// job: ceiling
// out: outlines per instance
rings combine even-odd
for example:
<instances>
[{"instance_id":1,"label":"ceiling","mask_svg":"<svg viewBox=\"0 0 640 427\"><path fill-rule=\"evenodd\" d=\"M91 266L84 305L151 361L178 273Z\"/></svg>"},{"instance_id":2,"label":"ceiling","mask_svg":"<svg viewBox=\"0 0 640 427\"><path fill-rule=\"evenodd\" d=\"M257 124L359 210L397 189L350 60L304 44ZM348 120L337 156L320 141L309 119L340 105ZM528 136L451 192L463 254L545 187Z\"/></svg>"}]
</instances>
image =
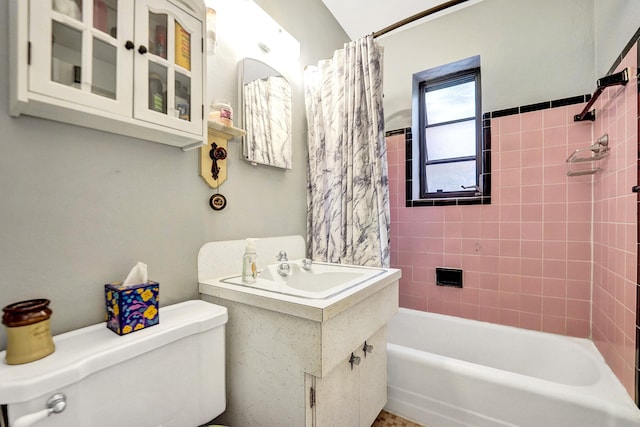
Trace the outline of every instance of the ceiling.
<instances>
[{"instance_id":1,"label":"ceiling","mask_svg":"<svg viewBox=\"0 0 640 427\"><path fill-rule=\"evenodd\" d=\"M442 0L328 0L322 0L323 2L343 28L349 37L353 40L380 30L403 19L446 2ZM447 13L451 13L474 4L482 0L471 0L457 6L449 8L434 15L421 19L418 23L441 16ZM410 24L402 28L408 28Z\"/></svg>"}]
</instances>

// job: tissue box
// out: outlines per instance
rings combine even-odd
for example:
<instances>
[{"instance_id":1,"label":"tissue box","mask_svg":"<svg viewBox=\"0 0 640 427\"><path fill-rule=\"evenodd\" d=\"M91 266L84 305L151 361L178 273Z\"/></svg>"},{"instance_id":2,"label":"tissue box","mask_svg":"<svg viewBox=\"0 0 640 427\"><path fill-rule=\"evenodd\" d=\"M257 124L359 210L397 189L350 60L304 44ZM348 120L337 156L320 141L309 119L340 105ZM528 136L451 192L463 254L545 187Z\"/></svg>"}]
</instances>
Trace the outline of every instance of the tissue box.
<instances>
[{"instance_id":1,"label":"tissue box","mask_svg":"<svg viewBox=\"0 0 640 427\"><path fill-rule=\"evenodd\" d=\"M124 335L159 323L159 283L151 281L129 287L125 287L120 283L105 284L105 293L106 317L107 327L119 335Z\"/></svg>"}]
</instances>

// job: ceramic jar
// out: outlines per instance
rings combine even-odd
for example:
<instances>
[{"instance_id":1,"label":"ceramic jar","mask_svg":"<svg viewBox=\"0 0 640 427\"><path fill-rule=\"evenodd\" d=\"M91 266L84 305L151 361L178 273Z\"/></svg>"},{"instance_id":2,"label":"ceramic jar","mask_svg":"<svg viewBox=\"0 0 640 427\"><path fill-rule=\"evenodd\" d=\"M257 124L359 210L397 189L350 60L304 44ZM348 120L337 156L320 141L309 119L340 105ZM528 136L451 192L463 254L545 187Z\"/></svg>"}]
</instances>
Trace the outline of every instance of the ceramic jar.
<instances>
[{"instance_id":1,"label":"ceramic jar","mask_svg":"<svg viewBox=\"0 0 640 427\"><path fill-rule=\"evenodd\" d=\"M51 302L47 299L32 299L11 304L3 308L2 322L6 329L7 341L6 362L10 365L26 363L40 359L54 352L55 348L51 335L50 324L51 310L47 305Z\"/></svg>"}]
</instances>

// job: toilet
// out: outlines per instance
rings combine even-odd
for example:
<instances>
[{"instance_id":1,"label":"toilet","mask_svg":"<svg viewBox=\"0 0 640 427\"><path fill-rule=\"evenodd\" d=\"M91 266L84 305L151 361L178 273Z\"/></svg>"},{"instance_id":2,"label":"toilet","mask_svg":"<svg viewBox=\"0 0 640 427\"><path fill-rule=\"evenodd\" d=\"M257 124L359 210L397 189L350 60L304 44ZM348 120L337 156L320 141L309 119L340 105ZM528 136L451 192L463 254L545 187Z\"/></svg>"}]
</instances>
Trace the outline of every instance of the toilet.
<instances>
[{"instance_id":1,"label":"toilet","mask_svg":"<svg viewBox=\"0 0 640 427\"><path fill-rule=\"evenodd\" d=\"M228 317L226 308L198 300L194 300L160 308L160 324L123 336L116 335L102 323L54 336L55 352L43 359L20 365L7 365L4 352L0 352L0 402L3 414L0 423L1 427L63 427L75 426L108 427L197 427L210 421L225 410L225 327ZM46 408L49 400L53 410ZM62 395L65 403L59 402Z\"/></svg>"}]
</instances>

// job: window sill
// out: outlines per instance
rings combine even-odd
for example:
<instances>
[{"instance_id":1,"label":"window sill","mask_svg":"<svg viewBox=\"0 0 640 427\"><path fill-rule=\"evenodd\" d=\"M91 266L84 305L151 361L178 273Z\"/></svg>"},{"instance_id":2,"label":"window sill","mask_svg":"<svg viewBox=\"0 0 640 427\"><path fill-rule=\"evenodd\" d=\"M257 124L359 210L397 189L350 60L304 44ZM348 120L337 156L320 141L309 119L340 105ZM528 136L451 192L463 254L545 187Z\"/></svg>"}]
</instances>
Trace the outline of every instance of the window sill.
<instances>
[{"instance_id":1,"label":"window sill","mask_svg":"<svg viewBox=\"0 0 640 427\"><path fill-rule=\"evenodd\" d=\"M440 198L406 200L406 207L417 207L440 206L452 206L475 205L487 205L491 204L491 196L484 195L486 196L453 197L447 198L446 197Z\"/></svg>"}]
</instances>

